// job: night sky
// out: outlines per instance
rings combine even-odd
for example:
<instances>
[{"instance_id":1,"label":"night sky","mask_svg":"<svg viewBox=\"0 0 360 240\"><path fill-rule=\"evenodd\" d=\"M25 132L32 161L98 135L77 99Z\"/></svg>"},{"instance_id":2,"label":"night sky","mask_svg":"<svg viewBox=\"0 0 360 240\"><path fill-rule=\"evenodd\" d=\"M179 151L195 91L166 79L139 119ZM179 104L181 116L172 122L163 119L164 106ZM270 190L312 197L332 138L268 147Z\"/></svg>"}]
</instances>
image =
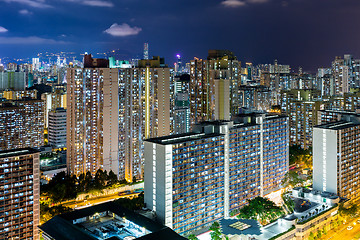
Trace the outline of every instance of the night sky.
<instances>
[{"instance_id":1,"label":"night sky","mask_svg":"<svg viewBox=\"0 0 360 240\"><path fill-rule=\"evenodd\" d=\"M277 58L279 63L289 64L295 68L302 65L305 70L314 70L318 67L329 66L335 56L350 53L360 59L360 0L203 0L39 0L0 0L0 57L35 57L37 52L50 52L69 51L97 53L119 48L129 58L142 55L143 42L149 42L149 54L164 56L168 64L175 62L175 54L180 53L186 61L195 57L206 58L208 49L227 49L233 51L242 62L271 63Z\"/></svg>"}]
</instances>

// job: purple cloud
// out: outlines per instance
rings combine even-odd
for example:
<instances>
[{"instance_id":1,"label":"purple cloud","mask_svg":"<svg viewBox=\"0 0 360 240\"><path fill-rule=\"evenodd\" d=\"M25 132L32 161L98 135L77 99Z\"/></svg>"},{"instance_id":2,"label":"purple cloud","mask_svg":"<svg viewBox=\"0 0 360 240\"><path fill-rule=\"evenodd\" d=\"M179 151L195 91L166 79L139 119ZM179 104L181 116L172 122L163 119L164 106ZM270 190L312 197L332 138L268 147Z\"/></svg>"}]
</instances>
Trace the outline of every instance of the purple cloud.
<instances>
[{"instance_id":1,"label":"purple cloud","mask_svg":"<svg viewBox=\"0 0 360 240\"><path fill-rule=\"evenodd\" d=\"M106 29L104 32L113 36L119 37L123 37L132 35L136 35L139 34L142 29L138 27L130 27L128 24L124 23L120 25L119 25L116 23L113 24L109 27L111 28Z\"/></svg>"},{"instance_id":2,"label":"purple cloud","mask_svg":"<svg viewBox=\"0 0 360 240\"><path fill-rule=\"evenodd\" d=\"M1 26L0 27L0 33L4 33L9 31L5 28Z\"/></svg>"}]
</instances>

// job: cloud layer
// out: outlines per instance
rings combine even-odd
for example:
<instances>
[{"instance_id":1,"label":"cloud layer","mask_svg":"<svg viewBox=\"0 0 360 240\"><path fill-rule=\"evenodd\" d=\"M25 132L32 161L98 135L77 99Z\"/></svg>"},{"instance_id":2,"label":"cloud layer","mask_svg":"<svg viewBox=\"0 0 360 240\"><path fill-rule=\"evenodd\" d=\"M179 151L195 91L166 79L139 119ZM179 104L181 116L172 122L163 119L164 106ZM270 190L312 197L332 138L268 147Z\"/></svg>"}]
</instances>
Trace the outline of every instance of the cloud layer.
<instances>
[{"instance_id":1,"label":"cloud layer","mask_svg":"<svg viewBox=\"0 0 360 240\"><path fill-rule=\"evenodd\" d=\"M48 4L44 2L46 1L44 0L0 0L0 2L12 3L16 3L26 5L30 7L37 8L42 8L42 9L46 8L50 8L53 7Z\"/></svg>"},{"instance_id":2,"label":"cloud layer","mask_svg":"<svg viewBox=\"0 0 360 240\"><path fill-rule=\"evenodd\" d=\"M29 7L36 8L44 9L45 8L53 8L54 6L49 4L50 1L46 2L46 0L0 0L0 2L12 3L16 3L29 6ZM105 0L58 0L61 2L70 2L83 5L97 7L113 7L114 5L111 1Z\"/></svg>"},{"instance_id":3,"label":"cloud layer","mask_svg":"<svg viewBox=\"0 0 360 240\"><path fill-rule=\"evenodd\" d=\"M30 11L26 9L23 9L19 11L20 14L25 15L30 15L34 14Z\"/></svg>"},{"instance_id":4,"label":"cloud layer","mask_svg":"<svg viewBox=\"0 0 360 240\"><path fill-rule=\"evenodd\" d=\"M0 33L4 33L9 31L5 28L1 26L0 27Z\"/></svg>"},{"instance_id":5,"label":"cloud layer","mask_svg":"<svg viewBox=\"0 0 360 240\"><path fill-rule=\"evenodd\" d=\"M124 23L120 25L119 25L116 23L113 24L109 27L111 28L106 29L104 32L113 36L119 37L123 37L128 36L135 35L139 34L142 29L138 27L130 27L128 24Z\"/></svg>"},{"instance_id":6,"label":"cloud layer","mask_svg":"<svg viewBox=\"0 0 360 240\"><path fill-rule=\"evenodd\" d=\"M42 38L34 36L30 36L32 37L0 37L0 44L64 44L68 42L53 40L55 39L50 39Z\"/></svg>"},{"instance_id":7,"label":"cloud layer","mask_svg":"<svg viewBox=\"0 0 360 240\"><path fill-rule=\"evenodd\" d=\"M225 6L226 7L239 7L244 6L247 4L243 1L235 0L226 0L221 3L221 4Z\"/></svg>"},{"instance_id":8,"label":"cloud layer","mask_svg":"<svg viewBox=\"0 0 360 240\"><path fill-rule=\"evenodd\" d=\"M83 0L85 1L80 1L78 2L84 5L92 6L97 7L113 7L114 5L113 3L108 1L94 0Z\"/></svg>"},{"instance_id":9,"label":"cloud layer","mask_svg":"<svg viewBox=\"0 0 360 240\"><path fill-rule=\"evenodd\" d=\"M249 4L256 4L265 3L269 1L270 0L224 0L226 1L222 1L221 4L226 7L236 8L239 7L245 6Z\"/></svg>"}]
</instances>

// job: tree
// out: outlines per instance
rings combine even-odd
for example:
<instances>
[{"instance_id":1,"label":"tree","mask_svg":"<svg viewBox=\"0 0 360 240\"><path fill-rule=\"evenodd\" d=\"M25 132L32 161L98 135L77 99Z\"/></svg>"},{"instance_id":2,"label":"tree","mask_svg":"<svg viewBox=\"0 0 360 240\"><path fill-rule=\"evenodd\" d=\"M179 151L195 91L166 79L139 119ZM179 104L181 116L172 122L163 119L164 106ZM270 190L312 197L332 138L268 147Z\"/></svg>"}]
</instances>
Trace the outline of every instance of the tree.
<instances>
[{"instance_id":1,"label":"tree","mask_svg":"<svg viewBox=\"0 0 360 240\"><path fill-rule=\"evenodd\" d=\"M210 234L211 238L211 240L221 240L221 236L215 232L211 232Z\"/></svg>"},{"instance_id":2,"label":"tree","mask_svg":"<svg viewBox=\"0 0 360 240\"><path fill-rule=\"evenodd\" d=\"M253 199L248 201L248 205L245 206L240 209L239 212L238 218L252 219L259 220L262 224L266 224L276 219L284 214L284 212L281 207L276 206L275 203L266 198L261 197L257 197Z\"/></svg>"},{"instance_id":3,"label":"tree","mask_svg":"<svg viewBox=\"0 0 360 240\"><path fill-rule=\"evenodd\" d=\"M117 176L111 169L108 176L108 178L109 184L112 185L117 183L118 181Z\"/></svg>"},{"instance_id":4,"label":"tree","mask_svg":"<svg viewBox=\"0 0 360 240\"><path fill-rule=\"evenodd\" d=\"M304 165L305 169L307 167L311 167L312 163L312 150L311 148L307 149L302 149L301 146L297 145L294 145L289 147L289 163L290 165L295 164L300 164Z\"/></svg>"},{"instance_id":5,"label":"tree","mask_svg":"<svg viewBox=\"0 0 360 240\"><path fill-rule=\"evenodd\" d=\"M322 230L322 232L325 236L327 233L326 226L324 226Z\"/></svg>"},{"instance_id":6,"label":"tree","mask_svg":"<svg viewBox=\"0 0 360 240\"><path fill-rule=\"evenodd\" d=\"M346 208L344 205L344 203L340 203L339 205L338 212L339 210L339 215L345 218L345 219L352 218L356 217L358 210L358 209L357 205L353 204L351 204Z\"/></svg>"},{"instance_id":7,"label":"tree","mask_svg":"<svg viewBox=\"0 0 360 240\"><path fill-rule=\"evenodd\" d=\"M310 240L314 240L315 238L315 236L313 232L310 232L308 239Z\"/></svg>"},{"instance_id":8,"label":"tree","mask_svg":"<svg viewBox=\"0 0 360 240\"><path fill-rule=\"evenodd\" d=\"M298 172L292 171L290 171L286 173L282 183L283 185L288 186L288 185L295 186L300 183L302 183L304 182L297 173Z\"/></svg>"},{"instance_id":9,"label":"tree","mask_svg":"<svg viewBox=\"0 0 360 240\"><path fill-rule=\"evenodd\" d=\"M101 189L106 185L107 179L107 174L100 169L96 172L94 180L94 187L97 189Z\"/></svg>"},{"instance_id":10,"label":"tree","mask_svg":"<svg viewBox=\"0 0 360 240\"><path fill-rule=\"evenodd\" d=\"M199 240L194 234L190 234L187 238L189 239L187 240Z\"/></svg>"},{"instance_id":11,"label":"tree","mask_svg":"<svg viewBox=\"0 0 360 240\"><path fill-rule=\"evenodd\" d=\"M321 238L322 234L322 231L319 229L317 232L317 238Z\"/></svg>"},{"instance_id":12,"label":"tree","mask_svg":"<svg viewBox=\"0 0 360 240\"><path fill-rule=\"evenodd\" d=\"M214 222L210 227L209 229L213 232L210 233L211 237L211 240L221 240L221 236L220 225L218 222Z\"/></svg>"}]
</instances>

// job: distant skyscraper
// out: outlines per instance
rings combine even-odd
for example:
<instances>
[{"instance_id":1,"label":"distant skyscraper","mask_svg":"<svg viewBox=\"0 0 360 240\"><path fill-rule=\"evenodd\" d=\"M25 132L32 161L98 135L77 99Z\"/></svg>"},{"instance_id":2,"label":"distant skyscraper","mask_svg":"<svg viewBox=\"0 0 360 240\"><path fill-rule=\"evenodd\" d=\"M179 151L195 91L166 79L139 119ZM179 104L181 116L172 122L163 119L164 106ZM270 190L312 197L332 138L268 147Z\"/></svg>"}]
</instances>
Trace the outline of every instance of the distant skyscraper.
<instances>
[{"instance_id":1,"label":"distant skyscraper","mask_svg":"<svg viewBox=\"0 0 360 240\"><path fill-rule=\"evenodd\" d=\"M44 145L44 103L40 100L28 99L30 100L21 100L5 101L0 104L0 150L7 150L21 148L32 147L39 148Z\"/></svg>"},{"instance_id":2,"label":"distant skyscraper","mask_svg":"<svg viewBox=\"0 0 360 240\"><path fill-rule=\"evenodd\" d=\"M0 239L29 239L38 240L40 239L39 234L40 206L39 202L40 194L40 172L39 153L34 149L26 148L0 151L0 178L2 179L0 182L0 218L1 222L0 227Z\"/></svg>"},{"instance_id":3,"label":"distant skyscraper","mask_svg":"<svg viewBox=\"0 0 360 240\"><path fill-rule=\"evenodd\" d=\"M0 90L25 90L25 88L27 84L27 76L26 72L10 71L6 71L4 72L0 72Z\"/></svg>"},{"instance_id":4,"label":"distant skyscraper","mask_svg":"<svg viewBox=\"0 0 360 240\"><path fill-rule=\"evenodd\" d=\"M173 131L175 134L186 133L190 131L190 111L189 86L190 76L187 74L183 74L175 77L174 90L174 115L173 113L174 121L173 120L174 127L174 131Z\"/></svg>"},{"instance_id":5,"label":"distant skyscraper","mask_svg":"<svg viewBox=\"0 0 360 240\"><path fill-rule=\"evenodd\" d=\"M239 110L239 100L238 89L241 83L241 64L231 52L226 50L209 50L209 55L207 60L204 60L196 58L190 62L190 107L191 117L190 119L191 125L208 120L214 120L217 118L215 112L219 110L215 108L220 106L214 103L219 100L220 94L228 94L229 98L223 103L223 106L228 106L230 110L229 115L233 116L237 114Z\"/></svg>"},{"instance_id":6,"label":"distant skyscraper","mask_svg":"<svg viewBox=\"0 0 360 240\"><path fill-rule=\"evenodd\" d=\"M66 124L66 109L60 108L55 109L49 112L48 135L48 144L54 147L55 148L62 148L66 147L66 135L67 131Z\"/></svg>"},{"instance_id":7,"label":"distant skyscraper","mask_svg":"<svg viewBox=\"0 0 360 240\"><path fill-rule=\"evenodd\" d=\"M34 70L38 71L40 68L40 63L39 58L32 58L32 70Z\"/></svg>"},{"instance_id":8,"label":"distant skyscraper","mask_svg":"<svg viewBox=\"0 0 360 240\"><path fill-rule=\"evenodd\" d=\"M281 91L281 109L282 113L288 115L290 118L290 145L298 145L306 149L312 146L312 135L313 127L317 125L318 119L318 111L328 108L329 101L323 101L320 97L322 92L318 90L302 90L294 89L287 91Z\"/></svg>"},{"instance_id":9,"label":"distant skyscraper","mask_svg":"<svg viewBox=\"0 0 360 240\"><path fill-rule=\"evenodd\" d=\"M144 43L144 58L145 60L149 59L149 48L148 43Z\"/></svg>"},{"instance_id":10,"label":"distant skyscraper","mask_svg":"<svg viewBox=\"0 0 360 240\"><path fill-rule=\"evenodd\" d=\"M334 61L332 63L332 72L334 81L333 84L333 91L334 95L341 95L345 93L349 92L350 86L350 74L351 70L349 65L346 65L346 62L340 57L336 57Z\"/></svg>"},{"instance_id":11,"label":"distant skyscraper","mask_svg":"<svg viewBox=\"0 0 360 240\"><path fill-rule=\"evenodd\" d=\"M271 96L272 92L270 91L268 87L262 86L246 86L244 85L239 87L239 91L240 107L249 108L247 109L253 110L266 111L270 111L272 104L271 100Z\"/></svg>"},{"instance_id":12,"label":"distant skyscraper","mask_svg":"<svg viewBox=\"0 0 360 240\"><path fill-rule=\"evenodd\" d=\"M159 220L179 233L186 235L201 229L208 228L213 222L230 216L230 212L244 206L248 200L258 196L263 196L282 187L281 183L288 169L288 118L284 116L253 114L255 113L238 116L234 121L224 121L208 122L195 126L195 131L190 133L154 138L145 141L145 201L147 208L154 210Z\"/></svg>"},{"instance_id":13,"label":"distant skyscraper","mask_svg":"<svg viewBox=\"0 0 360 240\"><path fill-rule=\"evenodd\" d=\"M8 100L14 100L31 99L37 99L37 90L32 90L18 91L14 91L11 90L7 91L0 91L0 97L4 98Z\"/></svg>"},{"instance_id":14,"label":"distant skyscraper","mask_svg":"<svg viewBox=\"0 0 360 240\"><path fill-rule=\"evenodd\" d=\"M183 72L183 68L182 64L181 55L179 54L177 54L176 57L175 69L174 69L176 74L179 74Z\"/></svg>"},{"instance_id":15,"label":"distant skyscraper","mask_svg":"<svg viewBox=\"0 0 360 240\"><path fill-rule=\"evenodd\" d=\"M69 173L78 175L89 171L94 175L99 168L109 171L112 170L115 174L119 175L119 158L118 154L119 150L119 133L118 129L119 125L119 101L118 70L108 68L108 60L102 59L94 59L89 55L84 55L84 68L68 68L67 75L67 161Z\"/></svg>"},{"instance_id":16,"label":"distant skyscraper","mask_svg":"<svg viewBox=\"0 0 360 240\"><path fill-rule=\"evenodd\" d=\"M67 101L66 86L62 85L55 85L57 86L53 86L53 90L50 94L50 92L44 93L41 95L41 99L44 101L45 105L45 111L44 118L45 128L49 127L48 126L48 117L49 113L51 110L55 110L57 108L62 108L66 109L67 107Z\"/></svg>"}]
</instances>

